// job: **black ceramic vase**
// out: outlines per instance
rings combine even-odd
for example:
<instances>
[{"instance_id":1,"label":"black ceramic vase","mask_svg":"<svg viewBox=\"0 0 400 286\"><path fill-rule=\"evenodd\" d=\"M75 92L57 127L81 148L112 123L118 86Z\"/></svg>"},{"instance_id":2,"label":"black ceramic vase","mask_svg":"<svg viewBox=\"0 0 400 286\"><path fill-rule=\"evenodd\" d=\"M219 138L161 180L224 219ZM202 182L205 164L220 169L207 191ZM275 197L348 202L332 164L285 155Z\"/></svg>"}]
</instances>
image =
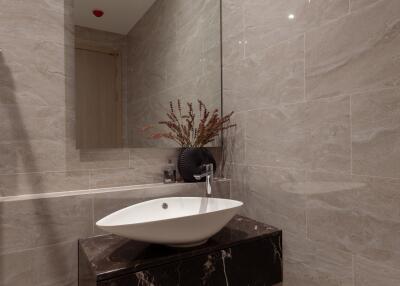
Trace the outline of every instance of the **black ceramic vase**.
<instances>
[{"instance_id":1,"label":"black ceramic vase","mask_svg":"<svg viewBox=\"0 0 400 286\"><path fill-rule=\"evenodd\" d=\"M205 148L202 147L198 148L181 148L178 158L178 165L177 163L178 170L184 182L199 182L194 177L194 175L199 175L204 171L202 166L206 164L213 164L215 173L216 167L216 162L211 152ZM205 181L205 177L203 179L199 181Z\"/></svg>"}]
</instances>

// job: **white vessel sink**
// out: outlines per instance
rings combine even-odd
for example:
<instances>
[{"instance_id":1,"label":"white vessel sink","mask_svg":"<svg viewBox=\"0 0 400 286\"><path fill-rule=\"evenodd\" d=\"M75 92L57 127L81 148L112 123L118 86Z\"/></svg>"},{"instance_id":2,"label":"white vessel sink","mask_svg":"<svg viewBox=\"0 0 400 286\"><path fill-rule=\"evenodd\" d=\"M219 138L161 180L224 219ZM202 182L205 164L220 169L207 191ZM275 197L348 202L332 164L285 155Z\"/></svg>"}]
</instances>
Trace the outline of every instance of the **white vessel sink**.
<instances>
[{"instance_id":1,"label":"white vessel sink","mask_svg":"<svg viewBox=\"0 0 400 286\"><path fill-rule=\"evenodd\" d=\"M205 242L225 226L232 218L243 204L242 202L233 200L216 198L184 197L173 197L152 200L133 205L115 212L100 220L95 224L100 228L108 232L131 239L141 241L152 243L165 244L176 247L189 247L199 245Z\"/></svg>"}]
</instances>

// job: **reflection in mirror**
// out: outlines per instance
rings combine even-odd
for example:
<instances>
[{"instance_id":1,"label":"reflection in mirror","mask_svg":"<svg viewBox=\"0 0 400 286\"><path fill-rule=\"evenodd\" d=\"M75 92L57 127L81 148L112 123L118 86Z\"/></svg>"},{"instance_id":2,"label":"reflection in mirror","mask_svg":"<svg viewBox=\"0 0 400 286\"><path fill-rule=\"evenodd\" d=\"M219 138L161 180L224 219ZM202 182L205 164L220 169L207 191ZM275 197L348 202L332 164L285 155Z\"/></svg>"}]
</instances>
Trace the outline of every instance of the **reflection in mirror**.
<instances>
[{"instance_id":1,"label":"reflection in mirror","mask_svg":"<svg viewBox=\"0 0 400 286\"><path fill-rule=\"evenodd\" d=\"M184 103L202 100L209 110L221 109L221 57L220 0L127 0L109 1L79 0L74 2L75 39L76 118L77 126L77 147L81 149L131 147L178 147L172 141L165 139L153 139L143 131L144 127L158 125L159 120L164 120L169 109L170 101L180 100ZM216 142L213 146L220 144Z\"/></svg>"}]
</instances>

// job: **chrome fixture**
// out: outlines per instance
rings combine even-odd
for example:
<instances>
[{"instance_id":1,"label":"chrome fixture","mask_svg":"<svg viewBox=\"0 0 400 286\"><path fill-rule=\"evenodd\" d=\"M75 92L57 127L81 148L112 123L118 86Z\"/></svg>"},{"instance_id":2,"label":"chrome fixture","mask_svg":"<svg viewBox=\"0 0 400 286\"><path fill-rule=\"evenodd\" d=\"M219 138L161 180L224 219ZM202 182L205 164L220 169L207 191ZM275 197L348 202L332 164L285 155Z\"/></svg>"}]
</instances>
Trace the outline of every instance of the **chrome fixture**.
<instances>
[{"instance_id":1,"label":"chrome fixture","mask_svg":"<svg viewBox=\"0 0 400 286\"><path fill-rule=\"evenodd\" d=\"M211 184L213 180L213 164L206 164L202 166L205 170L205 172L199 175L194 175L194 178L199 181L203 178L206 177L206 197L211 197L212 195L212 191Z\"/></svg>"}]
</instances>

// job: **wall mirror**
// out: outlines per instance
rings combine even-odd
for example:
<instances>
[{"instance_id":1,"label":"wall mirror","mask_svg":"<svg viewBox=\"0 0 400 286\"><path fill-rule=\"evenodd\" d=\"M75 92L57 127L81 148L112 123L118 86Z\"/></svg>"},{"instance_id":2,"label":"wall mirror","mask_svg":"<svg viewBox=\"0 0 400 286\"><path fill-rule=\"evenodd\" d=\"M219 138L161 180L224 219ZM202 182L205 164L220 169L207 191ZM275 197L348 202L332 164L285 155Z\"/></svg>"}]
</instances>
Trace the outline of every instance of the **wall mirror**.
<instances>
[{"instance_id":1,"label":"wall mirror","mask_svg":"<svg viewBox=\"0 0 400 286\"><path fill-rule=\"evenodd\" d=\"M76 136L76 147L81 149L132 147L178 147L167 139L151 139L148 131L144 131L146 126L155 125L166 116L170 101L182 100L183 104L201 99L210 110L221 109L221 9L220 0L80 0L74 2L75 54Z\"/></svg>"}]
</instances>

